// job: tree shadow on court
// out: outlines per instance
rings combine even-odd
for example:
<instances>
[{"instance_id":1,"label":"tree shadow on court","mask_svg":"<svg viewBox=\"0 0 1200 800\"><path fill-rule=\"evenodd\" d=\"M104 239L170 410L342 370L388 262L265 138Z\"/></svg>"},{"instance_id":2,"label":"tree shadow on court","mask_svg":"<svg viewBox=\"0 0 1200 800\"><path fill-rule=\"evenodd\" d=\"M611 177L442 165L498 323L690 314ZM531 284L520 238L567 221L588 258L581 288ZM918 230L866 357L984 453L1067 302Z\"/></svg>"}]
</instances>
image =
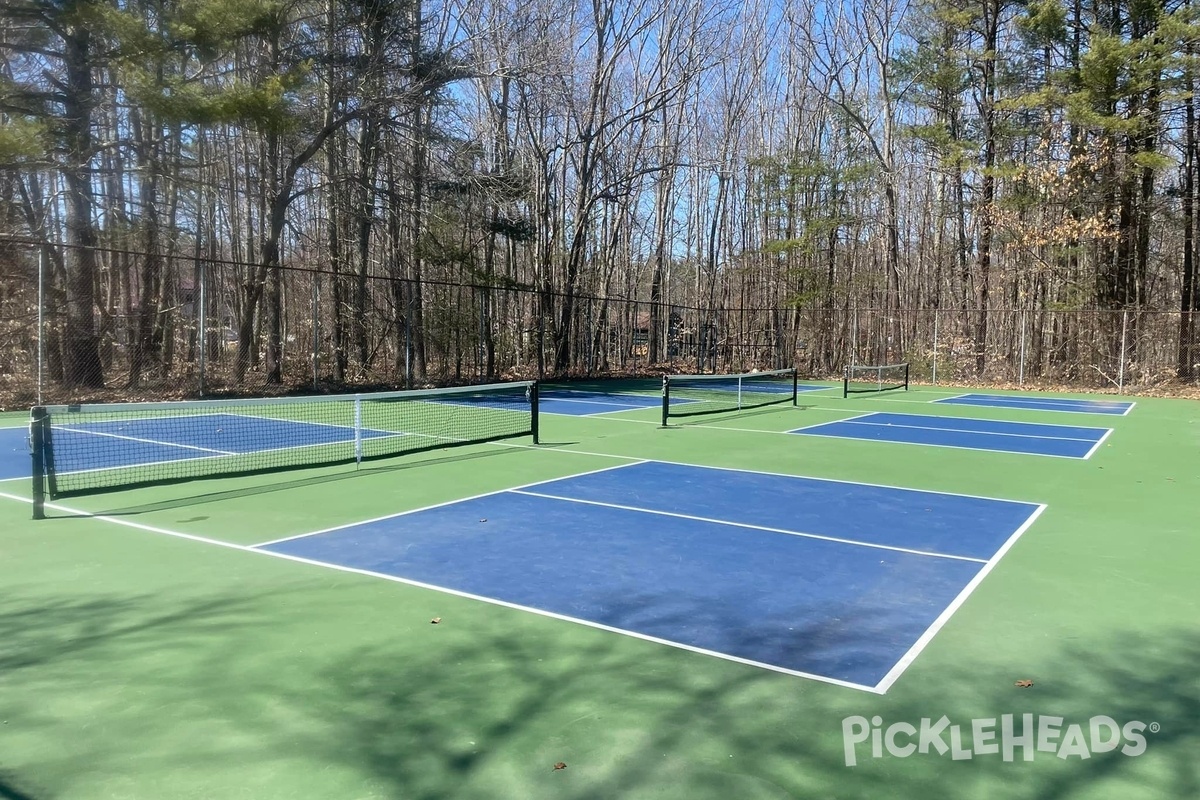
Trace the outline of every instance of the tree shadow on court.
<instances>
[{"instance_id":1,"label":"tree shadow on court","mask_svg":"<svg viewBox=\"0 0 1200 800\"><path fill-rule=\"evenodd\" d=\"M11 779L0 772L0 800L37 800L36 796L21 790L14 782L10 782Z\"/></svg>"},{"instance_id":2,"label":"tree shadow on court","mask_svg":"<svg viewBox=\"0 0 1200 800\"><path fill-rule=\"evenodd\" d=\"M474 629L459 642L408 654L358 651L324 672L328 691L309 699L311 712L329 721L338 734L311 744L311 759L369 771L399 798L549 798L581 800L652 797L721 798L1015 798L1045 800L1142 797L1186 800L1200 796L1195 768L1200 699L1195 666L1200 660L1200 639L1194 631L1174 631L1164 639L1119 633L1090 649L1072 643L1053 647L1052 670L1035 675L982 663L929 674L914 668L885 696L829 686L599 632L558 643L545 632ZM1158 725L1140 759L1109 751L1082 760L1038 751L1033 764L989 754L955 762L949 754L872 758L869 744L858 746L858 764L847 767L841 721L851 715L881 716L885 725L946 717L963 728L968 747L972 720L1026 713L1065 717L1063 728L1105 714L1122 725L1135 720ZM1014 680L1029 677L1036 682L1029 690L1016 688Z\"/></svg>"},{"instance_id":3,"label":"tree shadow on court","mask_svg":"<svg viewBox=\"0 0 1200 800\"><path fill-rule=\"evenodd\" d=\"M950 666L934 646L884 696L832 686L541 617L398 587L382 594L361 581L317 573L291 588L232 587L211 595L143 591L93 598L66 590L0 598L1 746L20 736L41 741L42 758L32 758L26 738L20 768L5 762L14 750L0 746L0 798L88 797L84 776L131 773L126 797L164 799L198 773L218 781L240 768L271 776L261 788L230 785L210 796L328 797L314 786L332 774L347 782L339 797L597 800L662 797L756 800L784 798L1069 800L1137 797L1188 800L1200 796L1195 754L1200 746L1200 637L1195 630L1112 631L1106 640L1049 642L1032 672L1015 666L1004 652ZM871 757L869 744L858 745L856 766L846 766L841 721L850 715L914 724L946 716L969 732L971 720L1023 714L1054 715L1085 726L1092 715L1157 723L1142 757L1101 752L1085 760L1038 752L1032 764L988 754L953 762L949 754ZM816 624L791 631L787 647L826 646L828 627ZM426 605L445 609L441 623L413 619ZM396 602L386 610L361 608L363 597ZM138 783L138 770L152 768L160 782ZM359 632L334 641L335 628ZM1035 681L1027 690L1013 686L1022 677ZM623 598L632 609L645 598Z\"/></svg>"},{"instance_id":4,"label":"tree shadow on court","mask_svg":"<svg viewBox=\"0 0 1200 800\"><path fill-rule=\"evenodd\" d=\"M173 714L172 702L185 705L192 690L188 675L195 666L229 650L221 646L242 630L262 623L255 607L263 594L205 595L172 599L147 590L88 597L88 591L50 588L33 594L9 588L0 600L0 799L23 800L61 796L64 785L77 785L71 796L89 796L79 793L80 777L97 772L118 772L138 754L136 740L151 739L187 722ZM69 568L57 579L68 585L72 579ZM18 769L14 760L19 750L27 766Z\"/></svg>"}]
</instances>

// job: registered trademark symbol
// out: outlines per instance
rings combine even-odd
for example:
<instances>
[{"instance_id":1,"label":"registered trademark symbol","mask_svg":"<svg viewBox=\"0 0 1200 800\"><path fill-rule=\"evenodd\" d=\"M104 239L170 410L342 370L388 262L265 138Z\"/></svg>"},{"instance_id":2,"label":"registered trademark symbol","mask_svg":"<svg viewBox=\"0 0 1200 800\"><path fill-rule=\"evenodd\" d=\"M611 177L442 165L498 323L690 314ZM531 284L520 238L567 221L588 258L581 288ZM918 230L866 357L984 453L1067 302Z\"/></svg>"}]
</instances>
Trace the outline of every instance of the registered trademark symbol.
<instances>
[{"instance_id":1,"label":"registered trademark symbol","mask_svg":"<svg viewBox=\"0 0 1200 800\"><path fill-rule=\"evenodd\" d=\"M1154 733L1158 733L1161 728L1160 724L1156 722L1151 722L1148 727L1149 732Z\"/></svg>"}]
</instances>

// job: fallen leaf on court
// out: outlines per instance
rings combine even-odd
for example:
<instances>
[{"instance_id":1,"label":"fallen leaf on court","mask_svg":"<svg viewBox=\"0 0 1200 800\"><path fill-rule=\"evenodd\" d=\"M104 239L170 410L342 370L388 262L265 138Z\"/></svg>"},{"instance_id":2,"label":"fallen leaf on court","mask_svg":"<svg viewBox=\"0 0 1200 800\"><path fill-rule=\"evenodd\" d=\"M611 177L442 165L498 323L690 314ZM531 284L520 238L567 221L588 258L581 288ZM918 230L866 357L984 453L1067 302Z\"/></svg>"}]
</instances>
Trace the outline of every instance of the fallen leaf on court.
<instances>
[{"instance_id":1,"label":"fallen leaf on court","mask_svg":"<svg viewBox=\"0 0 1200 800\"><path fill-rule=\"evenodd\" d=\"M555 763L553 767L554 770L558 770L565 769L567 766L565 762L560 762Z\"/></svg>"},{"instance_id":2,"label":"fallen leaf on court","mask_svg":"<svg viewBox=\"0 0 1200 800\"><path fill-rule=\"evenodd\" d=\"M1032 680L1024 679L1015 682L1015 686L1021 688L1028 688L1034 685Z\"/></svg>"},{"instance_id":3,"label":"fallen leaf on court","mask_svg":"<svg viewBox=\"0 0 1200 800\"><path fill-rule=\"evenodd\" d=\"M439 624L441 621L441 617L436 617L432 619L431 620L431 624Z\"/></svg>"}]
</instances>

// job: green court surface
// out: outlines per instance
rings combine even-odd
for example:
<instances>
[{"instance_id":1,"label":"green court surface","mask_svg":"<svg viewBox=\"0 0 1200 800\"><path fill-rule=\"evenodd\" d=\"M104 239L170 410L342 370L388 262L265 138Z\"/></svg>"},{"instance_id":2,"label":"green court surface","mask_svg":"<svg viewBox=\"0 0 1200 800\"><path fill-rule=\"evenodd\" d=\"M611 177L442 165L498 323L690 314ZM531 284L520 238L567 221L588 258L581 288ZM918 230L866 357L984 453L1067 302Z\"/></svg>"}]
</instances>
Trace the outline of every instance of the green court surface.
<instances>
[{"instance_id":1,"label":"green court surface","mask_svg":"<svg viewBox=\"0 0 1200 800\"><path fill-rule=\"evenodd\" d=\"M44 799L509 798L519 799L1000 798L1152 800L1200 798L1200 522L1200 401L1141 398L1125 417L933 403L964 391L928 388L842 399L840 386L801 394L798 405L688 418L663 430L654 406L595 416L542 415L540 446L521 440L423 452L370 462L147 487L71 498L48 508L49 520L31 521L29 479L0 481L0 798ZM1043 511L883 693L849 688L410 584L266 555L247 546L642 460L802 476L1045 504ZM874 411L1113 429L1088 460L785 433ZM1050 727L1048 746L988 753L987 731L998 745L1004 715ZM906 741L944 716L949 722L927 752L891 753ZM1103 719L1130 730L1112 748ZM653 391L652 385L590 385L580 388ZM863 743L848 745L844 730L867 730ZM24 415L3 415L0 426L23 426Z\"/></svg>"}]
</instances>

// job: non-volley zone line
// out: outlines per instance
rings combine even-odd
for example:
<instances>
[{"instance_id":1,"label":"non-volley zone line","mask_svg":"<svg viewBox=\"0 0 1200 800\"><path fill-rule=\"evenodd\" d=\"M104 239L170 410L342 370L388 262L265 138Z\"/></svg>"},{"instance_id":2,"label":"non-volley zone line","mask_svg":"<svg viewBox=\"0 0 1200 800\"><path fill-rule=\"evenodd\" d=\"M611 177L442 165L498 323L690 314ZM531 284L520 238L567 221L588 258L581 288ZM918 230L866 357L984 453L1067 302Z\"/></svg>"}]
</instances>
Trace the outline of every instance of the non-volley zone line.
<instances>
[{"instance_id":1,"label":"non-volley zone line","mask_svg":"<svg viewBox=\"0 0 1200 800\"><path fill-rule=\"evenodd\" d=\"M932 400L928 402L956 405L964 405L1042 411L1065 412L1123 416L1128 414L1137 403L1129 401L1063 398L969 393Z\"/></svg>"},{"instance_id":2,"label":"non-volley zone line","mask_svg":"<svg viewBox=\"0 0 1200 800\"><path fill-rule=\"evenodd\" d=\"M808 426L790 431L795 434L957 448L964 449L1081 459L1089 458L1112 431L1108 428L1087 427L895 413L876 412L841 420Z\"/></svg>"},{"instance_id":3,"label":"non-volley zone line","mask_svg":"<svg viewBox=\"0 0 1200 800\"><path fill-rule=\"evenodd\" d=\"M265 551L454 593L781 672L877 692L884 691L1043 508L1029 503L645 460L259 545Z\"/></svg>"}]
</instances>

